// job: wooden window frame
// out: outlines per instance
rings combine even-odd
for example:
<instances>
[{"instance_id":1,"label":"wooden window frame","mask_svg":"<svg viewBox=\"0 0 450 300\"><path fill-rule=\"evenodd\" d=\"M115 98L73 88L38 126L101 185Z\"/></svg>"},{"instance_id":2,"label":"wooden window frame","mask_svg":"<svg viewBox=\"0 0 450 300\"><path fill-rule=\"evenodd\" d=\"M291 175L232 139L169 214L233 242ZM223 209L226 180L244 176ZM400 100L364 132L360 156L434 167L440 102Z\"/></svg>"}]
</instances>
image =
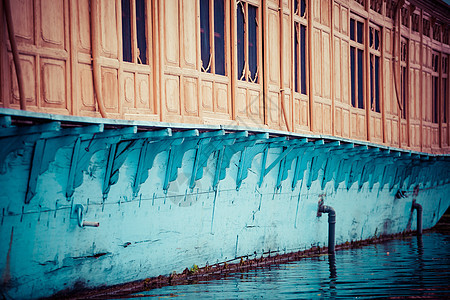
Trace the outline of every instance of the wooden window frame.
<instances>
[{"instance_id":1,"label":"wooden window frame","mask_svg":"<svg viewBox=\"0 0 450 300\"><path fill-rule=\"evenodd\" d=\"M409 82L409 41L406 37L402 36L400 40L400 94L402 106L401 114L401 119L405 120L407 119L409 108L408 110L409 104L408 100Z\"/></svg>"},{"instance_id":2,"label":"wooden window frame","mask_svg":"<svg viewBox=\"0 0 450 300\"><path fill-rule=\"evenodd\" d=\"M441 59L441 71L442 69L441 75L442 97L442 111L443 113L441 122L445 124L449 121L449 110L450 106L449 99L449 80L448 82L449 74L449 55L447 54L442 54Z\"/></svg>"},{"instance_id":3,"label":"wooden window frame","mask_svg":"<svg viewBox=\"0 0 450 300\"><path fill-rule=\"evenodd\" d=\"M365 84L365 74L366 69L365 54L365 34L366 36L365 29L366 21L365 19L354 14L351 14L349 18L349 37L350 35L349 43L350 55L349 53L350 63L350 78L352 75L352 63L351 59L352 55L352 48L354 48L355 54L354 53L355 65L355 70L354 74L355 78L355 85L356 86L352 87L352 78L351 77L350 91L350 97L352 108L365 109L366 104L365 103L365 94L366 89ZM358 67L358 50L362 51L362 78L360 83L358 79L358 74L360 71ZM358 43L358 22L362 24L362 41ZM354 41L350 34L352 29L351 28L352 20L354 20ZM360 94L362 94L362 101L360 104L359 97ZM362 91L360 91L358 87L361 83ZM353 100L353 91L356 94Z\"/></svg>"},{"instance_id":4,"label":"wooden window frame","mask_svg":"<svg viewBox=\"0 0 450 300\"><path fill-rule=\"evenodd\" d=\"M238 38L237 27L238 22L237 18L238 18L237 10L243 9L244 17L244 53L244 64L242 74L239 74L239 63L238 59L239 55L239 49L236 49L236 60L235 65L237 72L237 80L250 83L258 84L262 84L263 80L262 67L262 56L261 58L262 42L261 38L262 34L262 5L260 1L244 0L237 0L236 3L236 14L235 27L236 29L234 33L236 38L236 43ZM250 69L249 56L250 49L249 42L249 18L249 6L253 6L257 9L256 14L256 56L256 73L252 75ZM257 76L253 79L252 76Z\"/></svg>"},{"instance_id":5,"label":"wooden window frame","mask_svg":"<svg viewBox=\"0 0 450 300\"><path fill-rule=\"evenodd\" d=\"M294 1L294 12L293 16L294 22L294 29L293 27L294 35L294 39L296 38L298 42L297 48L294 41L294 65L295 63L294 72L294 92L299 94L306 95L308 94L309 70L308 49L309 46L308 41L308 22L307 18L308 6L308 1L304 0ZM304 58L305 64L303 65L301 64L302 60L301 49L302 45L301 44L301 26L305 27L305 41L304 50L305 48ZM303 2L305 6L303 15L301 15L301 6ZM304 72L305 78L303 78L302 73L302 68L304 68ZM303 92L302 84L306 85ZM295 3L297 3L297 7L295 7Z\"/></svg>"},{"instance_id":6,"label":"wooden window frame","mask_svg":"<svg viewBox=\"0 0 450 300\"><path fill-rule=\"evenodd\" d=\"M382 57L381 53L382 45L382 32L381 27L372 23L369 25L369 46L368 44L369 52L369 60L368 66L370 74L369 79L370 101L370 109L372 112L381 113L381 73ZM375 99L376 95L374 92L377 80L378 78L378 99ZM378 74L376 74L375 61L378 57ZM376 32L378 32L378 47L376 47ZM370 38L372 36L372 41Z\"/></svg>"},{"instance_id":7,"label":"wooden window frame","mask_svg":"<svg viewBox=\"0 0 450 300\"><path fill-rule=\"evenodd\" d=\"M432 50L432 71L431 75L432 81L432 109L431 122L434 124L440 124L439 118L440 98L440 88L441 84L440 81L441 59L441 55L438 51Z\"/></svg>"},{"instance_id":8,"label":"wooden window frame","mask_svg":"<svg viewBox=\"0 0 450 300\"><path fill-rule=\"evenodd\" d=\"M145 63L142 62L138 45L138 35L137 16L136 12L137 8L136 6L136 2L141 0L123 0L119 3L121 3L121 10L122 14L124 13L122 5L124 1L128 1L130 4L130 25L131 35L130 39L131 43L131 61L124 60L124 32L123 15L121 20L121 56L121 60L125 63L138 64L147 65L151 65L151 55L150 51L151 47L150 31L151 17L151 0L143 0L145 7L145 11L143 15L145 16L144 25L146 50L145 48L146 59Z\"/></svg>"},{"instance_id":9,"label":"wooden window frame","mask_svg":"<svg viewBox=\"0 0 450 300\"><path fill-rule=\"evenodd\" d=\"M199 51L200 57L200 70L205 73L214 74L220 76L229 76L229 71L227 67L227 58L229 54L228 48L229 28L227 21L227 16L229 13L229 0L223 0L224 6L224 19L223 17L224 34L223 38L224 42L224 55L223 59L224 63L224 74L218 74L216 71L217 67L216 62L215 27L215 0L205 0L209 2L209 20L208 18L209 26L209 61L206 65L206 69L201 58L202 56L202 52L201 46ZM199 5L201 8L201 0L199 0ZM202 17L200 13L200 18ZM201 25L201 19L200 22Z\"/></svg>"}]
</instances>

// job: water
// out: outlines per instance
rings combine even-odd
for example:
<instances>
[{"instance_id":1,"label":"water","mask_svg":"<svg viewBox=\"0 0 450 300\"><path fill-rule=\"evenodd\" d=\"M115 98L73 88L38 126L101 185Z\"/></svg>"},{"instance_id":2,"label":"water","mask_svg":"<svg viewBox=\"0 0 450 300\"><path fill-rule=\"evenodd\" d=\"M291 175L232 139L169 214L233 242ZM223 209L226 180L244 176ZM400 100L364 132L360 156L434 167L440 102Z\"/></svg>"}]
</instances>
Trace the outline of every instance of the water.
<instances>
[{"instance_id":1,"label":"water","mask_svg":"<svg viewBox=\"0 0 450 300\"><path fill-rule=\"evenodd\" d=\"M197 299L304 299L321 298L325 299L342 298L356 298L360 299L369 298L430 298L435 299L450 298L450 235L432 232L424 234L421 239L413 236L400 240L393 240L378 244L356 249L337 251L334 257L326 255L275 266L267 267L243 273L232 274L223 279L207 281L188 285L169 286L135 294L132 296L148 299L147 297Z\"/></svg>"}]
</instances>

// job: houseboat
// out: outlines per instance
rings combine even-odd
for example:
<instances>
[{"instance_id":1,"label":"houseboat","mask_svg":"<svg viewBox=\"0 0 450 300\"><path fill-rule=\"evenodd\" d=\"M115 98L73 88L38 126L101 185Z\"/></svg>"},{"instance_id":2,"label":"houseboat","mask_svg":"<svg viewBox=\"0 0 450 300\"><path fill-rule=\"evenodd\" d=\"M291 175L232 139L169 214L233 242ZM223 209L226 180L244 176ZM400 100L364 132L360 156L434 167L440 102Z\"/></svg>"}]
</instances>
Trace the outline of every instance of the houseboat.
<instances>
[{"instance_id":1,"label":"houseboat","mask_svg":"<svg viewBox=\"0 0 450 300\"><path fill-rule=\"evenodd\" d=\"M47 297L66 291L120 284L229 261L295 252L315 247L325 247L433 227L450 205L450 111L449 56L450 6L440 0L7 0L0 2L0 296L8 300ZM335 233L332 240L327 227L333 225Z\"/></svg>"}]
</instances>

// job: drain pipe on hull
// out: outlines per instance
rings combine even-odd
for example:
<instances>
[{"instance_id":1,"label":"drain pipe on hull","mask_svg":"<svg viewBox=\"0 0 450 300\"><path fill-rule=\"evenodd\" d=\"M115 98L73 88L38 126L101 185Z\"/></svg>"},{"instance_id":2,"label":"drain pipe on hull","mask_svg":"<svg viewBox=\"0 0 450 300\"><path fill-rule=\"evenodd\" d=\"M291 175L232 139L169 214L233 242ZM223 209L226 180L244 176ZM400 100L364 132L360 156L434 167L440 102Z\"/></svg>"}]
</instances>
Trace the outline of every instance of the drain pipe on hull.
<instances>
[{"instance_id":1,"label":"drain pipe on hull","mask_svg":"<svg viewBox=\"0 0 450 300\"><path fill-rule=\"evenodd\" d=\"M320 217L322 213L327 213L328 215L328 221L329 225L328 234L328 253L330 254L334 254L335 250L335 233L336 213L335 211L331 206L323 205L323 200L322 198L319 202L319 206L317 216Z\"/></svg>"},{"instance_id":2,"label":"drain pipe on hull","mask_svg":"<svg viewBox=\"0 0 450 300\"><path fill-rule=\"evenodd\" d=\"M415 201L413 201L412 208L413 211L415 209L417 212L417 235L421 236L422 234L422 214L423 210L422 206Z\"/></svg>"}]
</instances>

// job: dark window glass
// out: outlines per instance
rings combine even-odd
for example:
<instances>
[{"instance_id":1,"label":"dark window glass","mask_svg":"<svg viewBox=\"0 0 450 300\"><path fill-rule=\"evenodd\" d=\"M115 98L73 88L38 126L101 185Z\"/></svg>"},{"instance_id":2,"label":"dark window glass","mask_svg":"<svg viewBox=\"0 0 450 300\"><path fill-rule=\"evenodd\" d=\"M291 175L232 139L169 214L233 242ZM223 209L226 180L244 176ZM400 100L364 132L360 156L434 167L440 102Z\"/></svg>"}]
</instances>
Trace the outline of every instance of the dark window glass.
<instances>
[{"instance_id":1,"label":"dark window glass","mask_svg":"<svg viewBox=\"0 0 450 300\"><path fill-rule=\"evenodd\" d=\"M306 10L306 2L305 0L301 0L300 3L300 16L305 16Z\"/></svg>"},{"instance_id":2,"label":"dark window glass","mask_svg":"<svg viewBox=\"0 0 450 300\"><path fill-rule=\"evenodd\" d=\"M352 106L355 107L356 107L356 79L355 75L356 71L355 57L355 53L356 49L353 47L351 47L350 50L350 55L351 75L351 98Z\"/></svg>"},{"instance_id":3,"label":"dark window glass","mask_svg":"<svg viewBox=\"0 0 450 300\"><path fill-rule=\"evenodd\" d=\"M244 39L245 35L245 31L244 8L242 3L238 3L237 8L237 54L238 74L238 78L241 79L245 79L244 74L245 56Z\"/></svg>"},{"instance_id":4,"label":"dark window glass","mask_svg":"<svg viewBox=\"0 0 450 300\"><path fill-rule=\"evenodd\" d=\"M373 37L373 33L374 29L371 28L369 31L369 47L373 47L374 38Z\"/></svg>"},{"instance_id":5,"label":"dark window glass","mask_svg":"<svg viewBox=\"0 0 450 300\"><path fill-rule=\"evenodd\" d=\"M300 52L301 58L301 91L302 95L307 93L306 88L306 26L302 25L300 26L301 44Z\"/></svg>"},{"instance_id":6,"label":"dark window glass","mask_svg":"<svg viewBox=\"0 0 450 300\"><path fill-rule=\"evenodd\" d=\"M298 24L297 23L295 27L294 48L294 86L295 92L299 92L298 81L299 81L298 70L298 65L300 64L298 56L299 56L299 40L298 36L299 36L298 28Z\"/></svg>"},{"instance_id":7,"label":"dark window glass","mask_svg":"<svg viewBox=\"0 0 450 300\"><path fill-rule=\"evenodd\" d=\"M123 61L132 62L132 55L131 34L131 17L130 4L130 0L122 0L122 27L123 57Z\"/></svg>"},{"instance_id":8,"label":"dark window glass","mask_svg":"<svg viewBox=\"0 0 450 300\"><path fill-rule=\"evenodd\" d=\"M138 63L147 64L147 54L146 31L146 19L145 0L136 0L136 19L137 35L138 57Z\"/></svg>"},{"instance_id":9,"label":"dark window glass","mask_svg":"<svg viewBox=\"0 0 450 300\"><path fill-rule=\"evenodd\" d=\"M380 38L379 40L380 31L376 30L375 31L375 49L379 50L377 49L379 49Z\"/></svg>"},{"instance_id":10,"label":"dark window glass","mask_svg":"<svg viewBox=\"0 0 450 300\"><path fill-rule=\"evenodd\" d=\"M358 49L358 107L360 108L364 108L364 104L363 85L363 50L359 49Z\"/></svg>"},{"instance_id":11,"label":"dark window glass","mask_svg":"<svg viewBox=\"0 0 450 300\"><path fill-rule=\"evenodd\" d=\"M375 110L376 112L380 112L380 95L379 72L379 62L380 58L377 56L375 56Z\"/></svg>"},{"instance_id":12,"label":"dark window glass","mask_svg":"<svg viewBox=\"0 0 450 300\"><path fill-rule=\"evenodd\" d=\"M434 92L433 95L433 123L438 123L438 98L439 94L438 85L438 77L433 77Z\"/></svg>"},{"instance_id":13,"label":"dark window glass","mask_svg":"<svg viewBox=\"0 0 450 300\"><path fill-rule=\"evenodd\" d=\"M257 56L257 17L257 7L250 5L248 5L248 42L249 70L250 72L249 77L251 81L256 82L258 76L257 71L258 73L257 65L258 67L257 61L258 57Z\"/></svg>"},{"instance_id":14,"label":"dark window glass","mask_svg":"<svg viewBox=\"0 0 450 300\"><path fill-rule=\"evenodd\" d=\"M362 22L357 22L357 42L359 43L363 43L363 36L364 30L363 32L364 27Z\"/></svg>"},{"instance_id":15,"label":"dark window glass","mask_svg":"<svg viewBox=\"0 0 450 300\"><path fill-rule=\"evenodd\" d=\"M350 39L354 41L355 41L355 21L354 19L350 19Z\"/></svg>"},{"instance_id":16,"label":"dark window glass","mask_svg":"<svg viewBox=\"0 0 450 300\"><path fill-rule=\"evenodd\" d=\"M201 0L200 5L200 27L201 49L201 54L202 66L205 71L210 72L209 64L210 60L210 36L209 7L209 0Z\"/></svg>"},{"instance_id":17,"label":"dark window glass","mask_svg":"<svg viewBox=\"0 0 450 300\"><path fill-rule=\"evenodd\" d=\"M224 37L225 33L224 25L224 0L214 0L214 34L215 68L215 73L221 75L225 75L225 41Z\"/></svg>"}]
</instances>

